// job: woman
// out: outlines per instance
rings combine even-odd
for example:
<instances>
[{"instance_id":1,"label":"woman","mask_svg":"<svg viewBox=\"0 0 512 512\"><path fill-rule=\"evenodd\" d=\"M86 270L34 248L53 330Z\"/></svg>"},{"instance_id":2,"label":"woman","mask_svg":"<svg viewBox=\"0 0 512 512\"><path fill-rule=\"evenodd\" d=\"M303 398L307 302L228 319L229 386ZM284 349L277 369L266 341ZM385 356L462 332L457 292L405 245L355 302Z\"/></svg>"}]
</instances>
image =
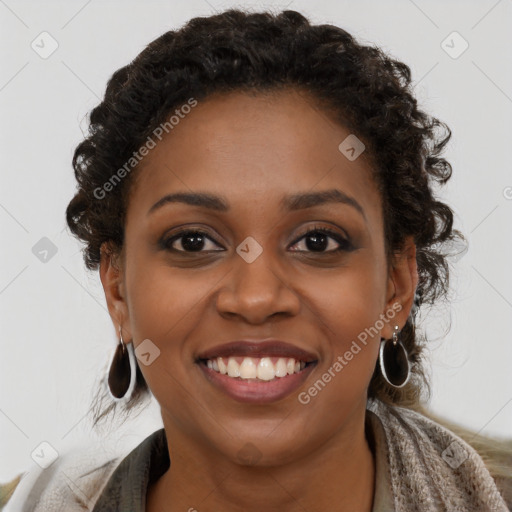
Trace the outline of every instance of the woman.
<instances>
[{"instance_id":1,"label":"woman","mask_svg":"<svg viewBox=\"0 0 512 512\"><path fill-rule=\"evenodd\" d=\"M12 499L25 510L220 511L507 511L504 483L498 486L481 456L462 438L426 416L420 404L427 384L422 368L423 341L414 326L418 309L439 299L448 287L447 248L457 238L451 209L434 195L433 188L450 179L451 165L440 155L450 136L449 128L420 110L410 88L410 68L373 47L361 45L346 31L330 25L313 26L298 12L247 14L239 9L192 20L182 29L164 34L148 46L133 62L113 73L102 103L91 112L89 136L76 148L73 163L79 189L66 210L70 231L86 243L85 266L99 271L112 321L119 333L119 343L107 378L112 404L95 416L98 423L121 405L128 411L151 391L161 407L163 426L127 455L109 459L95 452L62 460L19 486Z\"/></svg>"}]
</instances>

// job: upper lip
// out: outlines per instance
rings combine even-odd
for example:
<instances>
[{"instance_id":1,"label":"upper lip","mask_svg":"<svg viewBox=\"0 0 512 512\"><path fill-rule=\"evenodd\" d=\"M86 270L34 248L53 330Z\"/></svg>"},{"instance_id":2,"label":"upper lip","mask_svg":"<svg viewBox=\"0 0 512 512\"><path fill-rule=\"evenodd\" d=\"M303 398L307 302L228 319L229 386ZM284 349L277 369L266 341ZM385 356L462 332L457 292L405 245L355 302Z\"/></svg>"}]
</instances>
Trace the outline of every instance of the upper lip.
<instances>
[{"instance_id":1,"label":"upper lip","mask_svg":"<svg viewBox=\"0 0 512 512\"><path fill-rule=\"evenodd\" d=\"M314 354L289 343L278 340L246 341L242 340L238 340L213 347L203 352L198 356L198 360L214 359L218 357L228 357L232 356L249 357L263 357L268 356L293 358L297 361L313 362L317 360Z\"/></svg>"}]
</instances>

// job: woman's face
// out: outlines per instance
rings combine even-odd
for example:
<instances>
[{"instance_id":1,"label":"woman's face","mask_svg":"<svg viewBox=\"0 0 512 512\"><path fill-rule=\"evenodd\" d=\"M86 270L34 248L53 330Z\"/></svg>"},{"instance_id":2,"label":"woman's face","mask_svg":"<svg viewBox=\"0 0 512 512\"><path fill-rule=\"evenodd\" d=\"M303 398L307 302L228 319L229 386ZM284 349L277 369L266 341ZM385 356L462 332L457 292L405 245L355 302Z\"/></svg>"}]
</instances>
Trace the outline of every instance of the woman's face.
<instances>
[{"instance_id":1,"label":"woman's face","mask_svg":"<svg viewBox=\"0 0 512 512\"><path fill-rule=\"evenodd\" d=\"M390 270L386 259L381 200L363 154L351 160L338 147L351 133L317 109L312 98L292 90L268 95L229 94L213 96L195 106L142 160L129 200L125 228L125 247L119 275L104 254L100 271L111 315L122 326L124 340L133 340L141 370L161 409L166 432L235 461L245 458L262 465L297 459L362 421L368 386L377 361L380 337L390 338L395 323L402 327L409 312L414 283L410 257ZM208 352L214 358L217 347L233 341L281 340L308 353L314 362L298 374L266 380L244 380L222 375L197 359ZM206 201L160 201L169 194L212 196ZM239 347L232 354L239 363L250 353ZM266 348L276 365L280 351ZM243 363L250 369L258 358ZM329 229L332 233L321 235L318 230Z\"/></svg>"}]
</instances>

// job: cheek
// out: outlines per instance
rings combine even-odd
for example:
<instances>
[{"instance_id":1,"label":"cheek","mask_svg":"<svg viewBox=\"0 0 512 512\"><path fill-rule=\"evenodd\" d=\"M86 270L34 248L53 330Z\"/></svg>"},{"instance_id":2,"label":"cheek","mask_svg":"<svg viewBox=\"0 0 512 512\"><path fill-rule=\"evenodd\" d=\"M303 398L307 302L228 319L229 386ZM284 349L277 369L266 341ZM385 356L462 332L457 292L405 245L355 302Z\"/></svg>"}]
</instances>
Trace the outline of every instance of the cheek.
<instances>
[{"instance_id":1,"label":"cheek","mask_svg":"<svg viewBox=\"0 0 512 512\"><path fill-rule=\"evenodd\" d=\"M222 279L222 270L218 268L187 268L173 267L162 253L155 255L145 248L132 247L131 252L127 251L127 269L126 284L129 297L129 312L136 340L153 337L168 346L171 341L180 339L178 333L184 331L184 326L190 323L190 318L204 306L204 302L212 290L216 282Z\"/></svg>"},{"instance_id":2,"label":"cheek","mask_svg":"<svg viewBox=\"0 0 512 512\"><path fill-rule=\"evenodd\" d=\"M159 387L166 386L165 394L173 393L168 379L174 378L180 380L186 378L186 374L193 366L188 340L200 322L200 312L204 310L204 301L211 291L214 284L220 278L205 272L186 272L173 269L163 263L148 260L144 263L137 261L131 261L130 273L127 277L127 287L129 294L129 312L135 348L144 340L149 339L159 350L158 358L149 366L140 365L143 374L153 392L157 395Z\"/></svg>"},{"instance_id":3,"label":"cheek","mask_svg":"<svg viewBox=\"0 0 512 512\"><path fill-rule=\"evenodd\" d=\"M303 276L303 294L323 322L331 329L330 338L339 339L342 344L348 340L357 338L358 334L376 323L383 310L386 300L386 278L383 267L379 261L373 260L362 255L355 259L353 264L321 276L317 275Z\"/></svg>"},{"instance_id":4,"label":"cheek","mask_svg":"<svg viewBox=\"0 0 512 512\"><path fill-rule=\"evenodd\" d=\"M325 360L318 370L314 386L306 390L303 402L315 402L323 407L328 403L340 411L350 409L366 391L375 368L380 344L380 330L383 322L379 320L385 303L385 279L378 264L367 264L341 270L335 274L316 283L305 281L308 291L304 292L309 298L317 328L328 341L325 347Z\"/></svg>"}]
</instances>

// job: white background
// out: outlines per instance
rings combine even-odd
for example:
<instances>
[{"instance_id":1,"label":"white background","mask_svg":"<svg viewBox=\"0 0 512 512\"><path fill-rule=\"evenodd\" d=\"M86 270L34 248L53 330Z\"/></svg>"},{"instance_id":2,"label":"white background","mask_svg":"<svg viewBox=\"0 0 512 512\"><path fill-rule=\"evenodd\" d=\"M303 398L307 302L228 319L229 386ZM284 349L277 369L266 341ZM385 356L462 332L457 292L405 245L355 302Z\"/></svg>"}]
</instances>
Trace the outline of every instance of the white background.
<instances>
[{"instance_id":1,"label":"white background","mask_svg":"<svg viewBox=\"0 0 512 512\"><path fill-rule=\"evenodd\" d=\"M433 385L433 411L484 434L512 436L512 269L512 172L510 147L512 143L512 1L353 1L329 0L234 4L209 0L151 2L105 1L28 2L1 0L0 23L2 65L0 71L0 126L1 168L0 211L1 243L0 278L0 482L7 481L33 464L30 453L44 440L61 452L94 438L86 414L96 383L105 370L116 341L98 275L85 271L79 244L65 229L64 211L76 188L70 158L86 127L86 114L99 102L111 73L134 58L148 43L167 30L179 28L188 19L240 4L258 10L265 8L299 10L315 23L335 23L367 43L375 43L411 67L416 93L423 108L448 124L454 134L445 156L453 165L454 175L444 195L457 213L456 224L466 235L471 248L454 268L452 302L427 318L425 328L430 337L430 369ZM136 420L111 434L122 446L133 447L162 424L155 403ZM56 52L44 60L31 48L31 42L43 31L48 31L59 44ZM469 48L455 60L440 45L455 30L469 43ZM43 237L48 237L59 250L46 264L35 257L31 248Z\"/></svg>"}]
</instances>

